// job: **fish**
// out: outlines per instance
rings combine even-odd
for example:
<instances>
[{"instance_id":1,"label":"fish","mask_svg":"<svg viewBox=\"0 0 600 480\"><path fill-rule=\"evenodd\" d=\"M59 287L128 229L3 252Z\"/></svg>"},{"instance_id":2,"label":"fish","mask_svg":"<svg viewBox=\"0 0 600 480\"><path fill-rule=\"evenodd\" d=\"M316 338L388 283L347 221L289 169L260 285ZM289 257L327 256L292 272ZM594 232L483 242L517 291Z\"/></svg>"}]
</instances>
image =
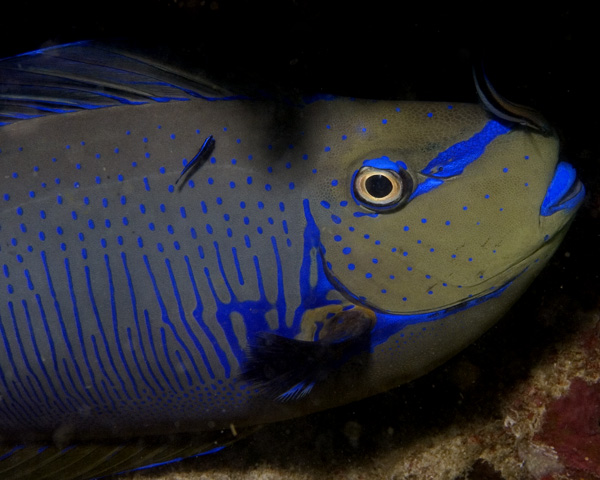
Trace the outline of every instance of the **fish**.
<instances>
[{"instance_id":1,"label":"fish","mask_svg":"<svg viewBox=\"0 0 600 480\"><path fill-rule=\"evenodd\" d=\"M167 65L147 55L91 42L78 42L34 51L0 61L0 333L0 477L18 479L97 478L215 452L266 424L345 404L394 388L429 372L472 343L500 319L528 287L558 247L586 194L573 166L559 159L559 139L539 114L503 100L485 80L478 86L481 104L373 100L325 95L277 97L229 91L198 74Z\"/></svg>"}]
</instances>

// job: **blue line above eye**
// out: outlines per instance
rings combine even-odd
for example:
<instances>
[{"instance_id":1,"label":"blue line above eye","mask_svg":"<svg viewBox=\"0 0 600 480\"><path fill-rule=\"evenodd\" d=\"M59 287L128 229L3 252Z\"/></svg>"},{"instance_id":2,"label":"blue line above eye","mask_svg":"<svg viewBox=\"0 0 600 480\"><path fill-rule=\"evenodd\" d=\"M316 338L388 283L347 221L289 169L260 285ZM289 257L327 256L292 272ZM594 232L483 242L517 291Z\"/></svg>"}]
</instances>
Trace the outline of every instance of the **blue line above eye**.
<instances>
[{"instance_id":1,"label":"blue line above eye","mask_svg":"<svg viewBox=\"0 0 600 480\"><path fill-rule=\"evenodd\" d=\"M402 169L407 170L407 165L402 161L392 161L386 156L376 158L372 159L367 159L363 161L363 166L373 167L374 168L390 170L398 172Z\"/></svg>"},{"instance_id":2,"label":"blue line above eye","mask_svg":"<svg viewBox=\"0 0 600 480\"><path fill-rule=\"evenodd\" d=\"M491 120L486 123L484 128L467 140L456 143L437 155L420 173L433 176L440 178L445 178L462 174L464 168L476 160L481 157L488 145L499 136L509 132L510 128L495 120Z\"/></svg>"}]
</instances>

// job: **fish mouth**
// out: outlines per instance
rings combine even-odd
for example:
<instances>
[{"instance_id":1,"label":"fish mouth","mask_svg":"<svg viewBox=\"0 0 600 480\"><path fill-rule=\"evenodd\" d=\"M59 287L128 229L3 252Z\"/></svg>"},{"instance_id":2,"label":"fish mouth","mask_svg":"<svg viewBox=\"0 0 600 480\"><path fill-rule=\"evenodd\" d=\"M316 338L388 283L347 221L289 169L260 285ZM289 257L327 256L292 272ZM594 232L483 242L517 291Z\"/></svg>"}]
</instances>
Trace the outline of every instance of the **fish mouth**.
<instances>
[{"instance_id":1,"label":"fish mouth","mask_svg":"<svg viewBox=\"0 0 600 480\"><path fill-rule=\"evenodd\" d=\"M583 200L585 193L585 189L582 183L577 177L576 171L571 165L566 162L558 162L555 173L549 186L541 206L540 213L543 216L550 216L561 210L567 210L571 211L577 208Z\"/></svg>"}]
</instances>

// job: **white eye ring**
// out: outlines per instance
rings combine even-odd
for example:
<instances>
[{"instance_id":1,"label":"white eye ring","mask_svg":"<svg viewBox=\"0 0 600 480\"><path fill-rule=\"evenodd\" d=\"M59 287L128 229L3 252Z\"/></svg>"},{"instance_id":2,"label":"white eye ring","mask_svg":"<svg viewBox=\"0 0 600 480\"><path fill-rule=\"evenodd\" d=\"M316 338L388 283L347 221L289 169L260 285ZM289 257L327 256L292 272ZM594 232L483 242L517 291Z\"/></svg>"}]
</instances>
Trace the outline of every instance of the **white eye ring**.
<instances>
[{"instance_id":1,"label":"white eye ring","mask_svg":"<svg viewBox=\"0 0 600 480\"><path fill-rule=\"evenodd\" d=\"M381 209L385 209L397 206L401 201L405 199L410 195L412 188L412 181L408 173L402 170L399 172L392 170L365 166L359 169L354 178L354 191L356 198L368 208Z\"/></svg>"}]
</instances>

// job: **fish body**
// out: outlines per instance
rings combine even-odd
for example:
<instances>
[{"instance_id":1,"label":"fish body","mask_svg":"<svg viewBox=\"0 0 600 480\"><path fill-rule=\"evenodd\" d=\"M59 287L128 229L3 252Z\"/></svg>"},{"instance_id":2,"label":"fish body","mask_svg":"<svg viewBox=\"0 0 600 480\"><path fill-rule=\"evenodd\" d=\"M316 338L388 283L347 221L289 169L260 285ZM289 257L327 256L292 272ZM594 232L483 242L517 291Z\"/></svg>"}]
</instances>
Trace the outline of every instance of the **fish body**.
<instances>
[{"instance_id":1,"label":"fish body","mask_svg":"<svg viewBox=\"0 0 600 480\"><path fill-rule=\"evenodd\" d=\"M58 464L65 446L120 442L122 438L227 430L284 419L360 399L421 376L468 345L496 322L524 291L556 249L585 193L571 166L558 160L557 138L495 117L479 105L365 100L329 97L283 102L234 96L135 57L78 44L0 62L4 123L0 128L0 235L0 437L7 447L0 466L17 460L29 444L53 446ZM40 88L54 71L50 89ZM97 68L105 77L86 72L86 68ZM73 478L89 474L75 468ZM40 459L32 454L29 466Z\"/></svg>"}]
</instances>

